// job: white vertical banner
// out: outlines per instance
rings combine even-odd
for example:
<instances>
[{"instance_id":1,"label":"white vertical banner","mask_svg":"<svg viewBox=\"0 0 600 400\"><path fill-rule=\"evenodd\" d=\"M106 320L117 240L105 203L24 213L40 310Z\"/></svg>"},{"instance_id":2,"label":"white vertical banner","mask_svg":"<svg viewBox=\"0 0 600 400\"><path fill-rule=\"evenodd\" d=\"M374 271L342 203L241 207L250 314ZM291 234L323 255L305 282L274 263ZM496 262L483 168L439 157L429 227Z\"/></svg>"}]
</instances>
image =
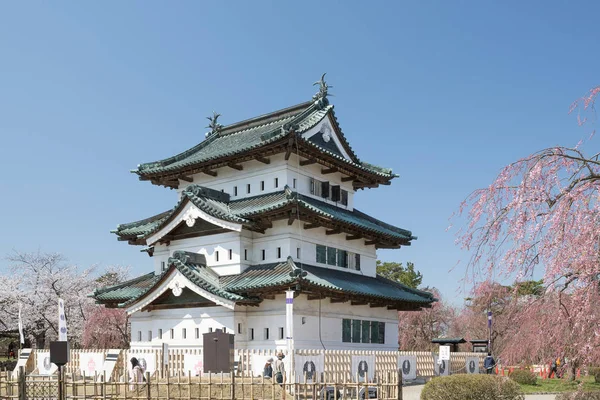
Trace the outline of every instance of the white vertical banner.
<instances>
[{"instance_id":1,"label":"white vertical banner","mask_svg":"<svg viewBox=\"0 0 600 400\"><path fill-rule=\"evenodd\" d=\"M67 326L65 314L64 302L63 300L59 298L58 301L58 324L59 332L58 341L67 341Z\"/></svg>"},{"instance_id":2,"label":"white vertical banner","mask_svg":"<svg viewBox=\"0 0 600 400\"><path fill-rule=\"evenodd\" d=\"M20 343L24 345L25 342L24 341L23 326L21 313L22 309L22 305L20 304L19 303L18 322L18 326L20 337Z\"/></svg>"},{"instance_id":3,"label":"white vertical banner","mask_svg":"<svg viewBox=\"0 0 600 400\"><path fill-rule=\"evenodd\" d=\"M287 357L288 358L290 367L288 371L286 371L288 375L288 380L295 375L293 370L294 366L293 353L293 307L294 291L289 289L286 293L286 330L287 352L288 352Z\"/></svg>"}]
</instances>

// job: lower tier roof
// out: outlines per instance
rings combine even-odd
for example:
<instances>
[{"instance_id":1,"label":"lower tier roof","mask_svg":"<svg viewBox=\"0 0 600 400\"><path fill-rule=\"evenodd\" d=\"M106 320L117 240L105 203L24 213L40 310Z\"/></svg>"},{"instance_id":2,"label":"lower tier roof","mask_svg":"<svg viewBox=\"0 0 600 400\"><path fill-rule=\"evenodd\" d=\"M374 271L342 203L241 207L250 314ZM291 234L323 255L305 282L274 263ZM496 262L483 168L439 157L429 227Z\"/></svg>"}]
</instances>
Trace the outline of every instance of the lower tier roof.
<instances>
[{"instance_id":1,"label":"lower tier roof","mask_svg":"<svg viewBox=\"0 0 600 400\"><path fill-rule=\"evenodd\" d=\"M355 303L368 304L404 310L416 310L429 307L435 299L431 293L411 288L379 276L371 277L356 273L297 263L290 258L283 262L251 266L238 275L224 276L218 277L211 268L198 261L198 255L177 250L169 260L169 268L159 276L153 273L145 275L121 284L96 290L91 296L99 303L112 307L126 307L140 300L157 286L174 270L178 270L193 284L215 295L242 305L257 304L265 298L280 293L290 288L307 294L312 298L330 298L336 301L351 301Z\"/></svg>"}]
</instances>

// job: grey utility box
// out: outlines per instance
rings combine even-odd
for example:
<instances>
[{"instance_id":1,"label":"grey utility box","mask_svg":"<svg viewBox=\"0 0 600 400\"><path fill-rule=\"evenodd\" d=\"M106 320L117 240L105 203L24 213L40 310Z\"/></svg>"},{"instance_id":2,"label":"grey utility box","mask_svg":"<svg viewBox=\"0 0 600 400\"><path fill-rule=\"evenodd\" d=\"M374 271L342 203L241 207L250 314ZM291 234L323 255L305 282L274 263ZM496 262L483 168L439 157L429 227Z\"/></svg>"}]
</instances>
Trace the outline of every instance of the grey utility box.
<instances>
[{"instance_id":1,"label":"grey utility box","mask_svg":"<svg viewBox=\"0 0 600 400\"><path fill-rule=\"evenodd\" d=\"M234 335L226 333L219 329L218 329L213 332L203 334L203 371L208 372L217 373L222 372L227 373L233 371L234 367Z\"/></svg>"}]
</instances>

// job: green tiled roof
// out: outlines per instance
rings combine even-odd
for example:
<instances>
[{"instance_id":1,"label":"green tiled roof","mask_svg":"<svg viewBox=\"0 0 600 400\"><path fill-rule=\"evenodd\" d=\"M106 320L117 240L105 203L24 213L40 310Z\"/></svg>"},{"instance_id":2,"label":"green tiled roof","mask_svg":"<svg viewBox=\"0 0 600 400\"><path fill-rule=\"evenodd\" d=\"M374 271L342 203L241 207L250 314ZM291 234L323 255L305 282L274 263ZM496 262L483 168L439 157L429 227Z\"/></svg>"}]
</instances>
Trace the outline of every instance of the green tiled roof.
<instances>
[{"instance_id":1,"label":"green tiled roof","mask_svg":"<svg viewBox=\"0 0 600 400\"><path fill-rule=\"evenodd\" d=\"M142 239L155 232L170 221L171 217L177 214L178 209L182 208L186 202L190 201L203 211L217 218L242 224L249 227L253 225L253 219L265 213L292 205L298 205L300 208L357 229L395 239L406 244L415 239L411 231L393 226L363 213L356 209L350 211L307 196L293 192L287 187L282 191L225 202L206 195L206 189L196 185L190 185L184 191L180 201L170 212L160 214L142 221L119 225L114 232L123 240Z\"/></svg>"},{"instance_id":2,"label":"green tiled roof","mask_svg":"<svg viewBox=\"0 0 600 400\"><path fill-rule=\"evenodd\" d=\"M122 283L120 284L107 287L95 290L91 296L101 303L120 303L139 296L153 286L160 278L152 272Z\"/></svg>"},{"instance_id":3,"label":"green tiled roof","mask_svg":"<svg viewBox=\"0 0 600 400\"><path fill-rule=\"evenodd\" d=\"M302 264L301 268L290 258L283 262L251 266L238 275L218 277L212 269L204 264L190 261L186 252L177 251L169 260L170 269L158 276L148 274L117 286L97 290L93 296L100 303L118 303L121 308L133 303L149 292L174 268L178 270L197 286L219 297L246 304L259 301L247 294L270 288L278 289L299 283L303 287L319 288L337 295L341 294L358 296L376 301L387 301L395 303L409 303L419 306L426 306L436 300L430 293L411 288L379 276L371 277L356 273Z\"/></svg>"},{"instance_id":4,"label":"green tiled roof","mask_svg":"<svg viewBox=\"0 0 600 400\"><path fill-rule=\"evenodd\" d=\"M178 270L194 284L210 293L225 299L236 301L249 300L244 297L234 293L231 293L221 288L218 277L214 271L204 263L199 263L191 261L187 252L181 251L175 251L168 261L169 268L164 271L161 275L157 276L152 284L146 286L141 290L133 295L125 301L118 305L121 307L126 307L142 297L147 293L167 275L174 269ZM198 257L198 255L193 256Z\"/></svg>"},{"instance_id":5,"label":"green tiled roof","mask_svg":"<svg viewBox=\"0 0 600 400\"><path fill-rule=\"evenodd\" d=\"M299 280L302 282L328 290L354 295L365 296L378 299L414 303L428 304L434 301L432 294L405 286L399 283L384 278L380 276L372 277L350 272L302 264L301 270L307 274ZM258 265L249 268L239 275L220 278L224 288L229 291L242 293L264 288L289 285L298 281L295 276L290 275L291 272L301 268L289 258L285 263Z\"/></svg>"},{"instance_id":6,"label":"green tiled roof","mask_svg":"<svg viewBox=\"0 0 600 400\"><path fill-rule=\"evenodd\" d=\"M223 127L217 132L211 134L203 141L197 145L177 155L158 161L140 164L133 172L143 177L169 174L184 170L204 163L247 152L275 142L287 136L289 128L292 127L302 142L310 145L342 162L369 173L379 175L386 178L391 178L395 177L391 170L374 166L359 160L344 136L333 113L333 106L319 101L305 103L249 120ZM325 118L331 113L340 134L340 139L349 155L349 159L327 150L307 140L301 139L301 134L312 128Z\"/></svg>"}]
</instances>

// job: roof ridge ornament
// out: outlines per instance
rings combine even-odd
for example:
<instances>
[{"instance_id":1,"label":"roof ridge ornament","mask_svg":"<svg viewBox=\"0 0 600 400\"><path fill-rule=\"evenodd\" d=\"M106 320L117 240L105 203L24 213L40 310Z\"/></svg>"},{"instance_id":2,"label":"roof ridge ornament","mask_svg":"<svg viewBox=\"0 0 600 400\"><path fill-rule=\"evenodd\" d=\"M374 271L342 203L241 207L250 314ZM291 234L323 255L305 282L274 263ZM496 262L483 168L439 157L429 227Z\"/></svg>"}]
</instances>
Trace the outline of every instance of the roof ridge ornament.
<instances>
[{"instance_id":1,"label":"roof ridge ornament","mask_svg":"<svg viewBox=\"0 0 600 400\"><path fill-rule=\"evenodd\" d=\"M328 93L328 89L334 87L326 84L325 77L326 73L324 73L319 81L315 82L313 86L319 85L319 92L314 95L313 98L318 104L321 108L328 104L327 96L334 96Z\"/></svg>"},{"instance_id":2,"label":"roof ridge ornament","mask_svg":"<svg viewBox=\"0 0 600 400\"><path fill-rule=\"evenodd\" d=\"M207 138L212 135L219 132L223 125L219 124L217 121L221 114L217 113L213 110L213 116L211 117L206 117L210 122L208 126L205 127L211 129L211 131L205 134Z\"/></svg>"}]
</instances>

